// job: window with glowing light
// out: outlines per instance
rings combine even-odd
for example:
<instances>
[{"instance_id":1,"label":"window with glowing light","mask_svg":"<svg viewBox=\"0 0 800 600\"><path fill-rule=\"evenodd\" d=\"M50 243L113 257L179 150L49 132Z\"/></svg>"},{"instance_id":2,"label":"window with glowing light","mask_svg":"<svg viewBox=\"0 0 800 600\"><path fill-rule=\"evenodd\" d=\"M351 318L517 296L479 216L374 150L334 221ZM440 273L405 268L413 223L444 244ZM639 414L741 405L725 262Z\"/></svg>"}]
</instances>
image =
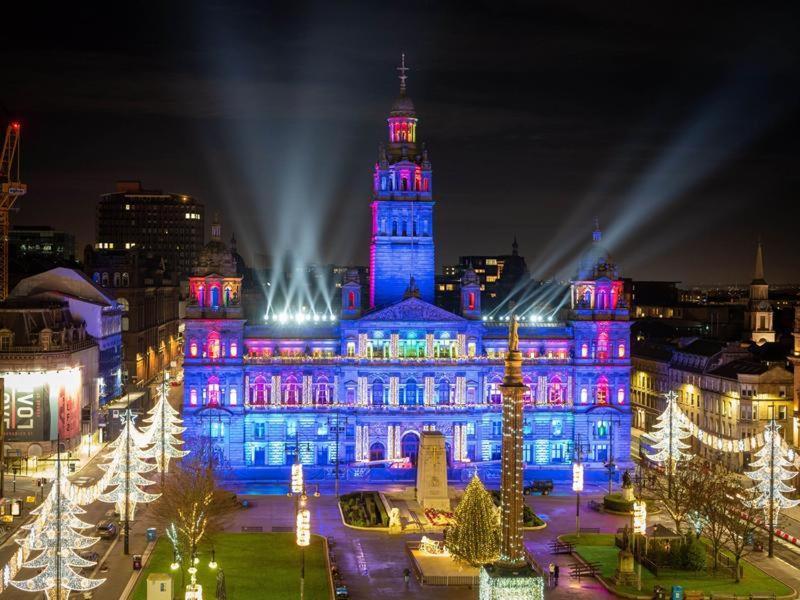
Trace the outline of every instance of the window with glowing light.
<instances>
[{"instance_id":1,"label":"window with glowing light","mask_svg":"<svg viewBox=\"0 0 800 600\"><path fill-rule=\"evenodd\" d=\"M597 360L603 361L608 359L608 347L609 343L608 338L608 334L605 332L601 332L598 337L597 344Z\"/></svg>"},{"instance_id":2,"label":"window with glowing light","mask_svg":"<svg viewBox=\"0 0 800 600\"><path fill-rule=\"evenodd\" d=\"M218 359L221 354L221 348L219 334L216 332L211 332L208 337L207 344L207 356L212 359Z\"/></svg>"},{"instance_id":3,"label":"window with glowing light","mask_svg":"<svg viewBox=\"0 0 800 600\"><path fill-rule=\"evenodd\" d=\"M621 343L618 346L618 357L620 358L624 358L625 356L625 345Z\"/></svg>"},{"instance_id":4,"label":"window with glowing light","mask_svg":"<svg viewBox=\"0 0 800 600\"><path fill-rule=\"evenodd\" d=\"M468 295L468 304L467 306L468 310L475 310L476 303L475 294L474 292L469 292Z\"/></svg>"},{"instance_id":5,"label":"window with glowing light","mask_svg":"<svg viewBox=\"0 0 800 600\"><path fill-rule=\"evenodd\" d=\"M588 401L588 391L585 387L581 389L580 394L580 400L582 404L586 404Z\"/></svg>"},{"instance_id":6,"label":"window with glowing light","mask_svg":"<svg viewBox=\"0 0 800 600\"><path fill-rule=\"evenodd\" d=\"M623 388L619 388L617 392L617 400L618 404L623 404L625 399L625 393Z\"/></svg>"},{"instance_id":7,"label":"window with glowing light","mask_svg":"<svg viewBox=\"0 0 800 600\"><path fill-rule=\"evenodd\" d=\"M205 304L205 287L202 285L198 285L196 292L196 296L197 302L199 307L203 307Z\"/></svg>"},{"instance_id":8,"label":"window with glowing light","mask_svg":"<svg viewBox=\"0 0 800 600\"><path fill-rule=\"evenodd\" d=\"M193 388L190 391L190 405L195 406L197 405L197 390Z\"/></svg>"},{"instance_id":9,"label":"window with glowing light","mask_svg":"<svg viewBox=\"0 0 800 600\"><path fill-rule=\"evenodd\" d=\"M609 397L608 383L606 377L601 377L598 382L596 392L596 404L607 404Z\"/></svg>"},{"instance_id":10,"label":"window with glowing light","mask_svg":"<svg viewBox=\"0 0 800 600\"><path fill-rule=\"evenodd\" d=\"M216 286L212 286L210 292L210 302L211 308L218 308L220 304L220 289Z\"/></svg>"},{"instance_id":11,"label":"window with glowing light","mask_svg":"<svg viewBox=\"0 0 800 600\"><path fill-rule=\"evenodd\" d=\"M349 291L348 294L348 309L353 311L356 307L355 301L356 303L355 292L353 291Z\"/></svg>"},{"instance_id":12,"label":"window with glowing light","mask_svg":"<svg viewBox=\"0 0 800 600\"><path fill-rule=\"evenodd\" d=\"M229 349L229 355L234 358L237 357L238 353L238 345L236 341L232 341L230 344Z\"/></svg>"},{"instance_id":13,"label":"window with glowing light","mask_svg":"<svg viewBox=\"0 0 800 600\"><path fill-rule=\"evenodd\" d=\"M264 406L267 402L267 384L266 379L262 376L257 376L254 380L253 384L251 387L251 396L250 400L251 404L260 405Z\"/></svg>"},{"instance_id":14,"label":"window with glowing light","mask_svg":"<svg viewBox=\"0 0 800 600\"><path fill-rule=\"evenodd\" d=\"M215 375L209 378L207 386L207 404L210 406L218 406L220 403L220 391L219 380Z\"/></svg>"},{"instance_id":15,"label":"window with glowing light","mask_svg":"<svg viewBox=\"0 0 800 600\"><path fill-rule=\"evenodd\" d=\"M198 346L197 341L193 340L190 342L189 349L189 353L191 357L197 357L198 355Z\"/></svg>"},{"instance_id":16,"label":"window with glowing light","mask_svg":"<svg viewBox=\"0 0 800 600\"><path fill-rule=\"evenodd\" d=\"M237 405L238 401L238 393L236 388L232 387L229 391L229 404L232 405Z\"/></svg>"},{"instance_id":17,"label":"window with glowing light","mask_svg":"<svg viewBox=\"0 0 800 600\"><path fill-rule=\"evenodd\" d=\"M580 354L581 358L587 358L588 356L588 344L584 343L581 345Z\"/></svg>"},{"instance_id":18,"label":"window with glowing light","mask_svg":"<svg viewBox=\"0 0 800 600\"><path fill-rule=\"evenodd\" d=\"M556 375L551 380L549 383L549 390L548 405L563 405L564 393L562 382L560 377Z\"/></svg>"}]
</instances>

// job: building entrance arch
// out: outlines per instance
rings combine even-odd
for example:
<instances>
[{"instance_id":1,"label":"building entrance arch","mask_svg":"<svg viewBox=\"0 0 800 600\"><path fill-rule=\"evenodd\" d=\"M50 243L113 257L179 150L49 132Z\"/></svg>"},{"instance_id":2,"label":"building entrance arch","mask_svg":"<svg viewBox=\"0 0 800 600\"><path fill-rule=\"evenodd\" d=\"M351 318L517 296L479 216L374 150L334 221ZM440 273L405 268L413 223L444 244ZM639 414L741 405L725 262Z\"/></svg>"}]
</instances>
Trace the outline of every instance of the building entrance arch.
<instances>
[{"instance_id":1,"label":"building entrance arch","mask_svg":"<svg viewBox=\"0 0 800 600\"><path fill-rule=\"evenodd\" d=\"M370 447L370 461L381 461L385 460L385 449L384 445L380 442L374 442Z\"/></svg>"}]
</instances>

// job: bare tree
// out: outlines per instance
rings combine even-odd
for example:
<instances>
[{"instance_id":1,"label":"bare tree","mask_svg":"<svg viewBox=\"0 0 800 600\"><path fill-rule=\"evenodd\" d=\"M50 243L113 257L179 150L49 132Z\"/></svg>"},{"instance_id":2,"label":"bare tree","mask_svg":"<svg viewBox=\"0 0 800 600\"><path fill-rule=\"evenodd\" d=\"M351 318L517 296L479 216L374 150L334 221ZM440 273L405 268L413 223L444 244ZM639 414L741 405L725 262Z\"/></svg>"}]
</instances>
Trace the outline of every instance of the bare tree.
<instances>
[{"instance_id":1,"label":"bare tree","mask_svg":"<svg viewBox=\"0 0 800 600\"><path fill-rule=\"evenodd\" d=\"M649 490L652 494L661 504L674 522L676 532L681 533L683 524L686 520L689 513L698 508L698 486L702 480L701 463L696 457L688 461L683 461L677 464L671 478L663 469L655 468L650 469L647 477L650 485Z\"/></svg>"},{"instance_id":2,"label":"bare tree","mask_svg":"<svg viewBox=\"0 0 800 600\"><path fill-rule=\"evenodd\" d=\"M238 507L234 495L219 486L214 464L213 447L207 440L201 440L194 444L189 455L181 460L165 480L160 499L153 506L153 511L156 517L166 528L174 524L175 542L179 551L189 562L193 559L201 542L208 542L217 533L223 530L227 520ZM186 560L181 560L182 569Z\"/></svg>"},{"instance_id":3,"label":"bare tree","mask_svg":"<svg viewBox=\"0 0 800 600\"><path fill-rule=\"evenodd\" d=\"M735 576L736 582L740 582L740 562L749 552L748 544L752 543L755 533L758 529L757 520L763 515L763 511L755 506L756 494L752 487L745 489L740 483L737 490L735 486L730 487L733 494L726 495L728 506L724 520L724 526L726 534L725 539L727 546L734 558L735 566Z\"/></svg>"},{"instance_id":4,"label":"bare tree","mask_svg":"<svg viewBox=\"0 0 800 600\"><path fill-rule=\"evenodd\" d=\"M730 506L730 499L741 489L741 485L736 475L732 473L720 463L706 464L698 465L699 477L695 478L693 489L695 498L693 514L693 518L698 520L702 534L710 543L714 559L713 570L717 571L719 564L719 555L725 543L727 535L726 522Z\"/></svg>"}]
</instances>

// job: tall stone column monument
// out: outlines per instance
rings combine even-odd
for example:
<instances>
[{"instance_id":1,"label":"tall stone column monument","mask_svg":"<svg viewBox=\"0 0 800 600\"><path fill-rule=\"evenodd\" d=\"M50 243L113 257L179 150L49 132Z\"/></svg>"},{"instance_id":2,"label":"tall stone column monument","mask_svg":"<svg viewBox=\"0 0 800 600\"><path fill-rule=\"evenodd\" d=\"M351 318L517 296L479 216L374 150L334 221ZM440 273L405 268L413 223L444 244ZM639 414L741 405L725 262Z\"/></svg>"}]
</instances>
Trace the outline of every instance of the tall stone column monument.
<instances>
[{"instance_id":1,"label":"tall stone column monument","mask_svg":"<svg viewBox=\"0 0 800 600\"><path fill-rule=\"evenodd\" d=\"M446 449L444 435L438 431L423 431L421 434L417 465L417 501L424 508L431 508L446 511L450 511L450 502L448 493L447 476Z\"/></svg>"},{"instance_id":2,"label":"tall stone column monument","mask_svg":"<svg viewBox=\"0 0 800 600\"><path fill-rule=\"evenodd\" d=\"M522 378L522 357L518 345L518 324L516 318L510 322L508 351L505 363L505 375L501 388L503 396L502 412L503 432L502 452L501 517L501 536L500 557L495 563L482 567L480 574L480 600L542 600L544 596L544 583L527 559L523 542L523 512L524 508L523 489L523 397L525 389Z\"/></svg>"}]
</instances>

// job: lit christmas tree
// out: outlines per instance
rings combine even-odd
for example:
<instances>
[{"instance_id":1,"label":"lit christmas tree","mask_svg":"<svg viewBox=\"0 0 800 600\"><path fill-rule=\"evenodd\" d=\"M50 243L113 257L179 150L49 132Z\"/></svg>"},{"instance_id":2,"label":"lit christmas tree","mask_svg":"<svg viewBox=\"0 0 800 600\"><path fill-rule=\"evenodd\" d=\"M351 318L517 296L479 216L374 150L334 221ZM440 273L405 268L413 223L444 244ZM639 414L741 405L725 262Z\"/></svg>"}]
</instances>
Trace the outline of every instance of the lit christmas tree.
<instances>
[{"instance_id":1,"label":"lit christmas tree","mask_svg":"<svg viewBox=\"0 0 800 600\"><path fill-rule=\"evenodd\" d=\"M774 420L769 422L764 431L764 445L755 452L756 459L750 463L750 467L757 470L745 473L754 480L755 498L753 505L757 508L761 508L765 511L767 521L772 516L772 525L776 526L780 510L800 505L800 500L787 498L784 494L795 490L784 482L793 479L798 473L788 468L793 466L783 448L783 441L779 431L780 427Z\"/></svg>"},{"instance_id":2,"label":"lit christmas tree","mask_svg":"<svg viewBox=\"0 0 800 600\"><path fill-rule=\"evenodd\" d=\"M97 564L80 556L74 551L87 548L96 543L99 538L82 535L79 531L93 526L76 516L86 512L70 500L67 491L70 485L58 459L57 464L57 479L44 502L30 513L37 516L34 522L22 527L28 531L27 536L16 540L28 553L39 552L34 558L30 558L22 564L22 568L41 569L39 573L30 579L10 582L16 588L30 592L45 592L48 598L62 600L67 599L71 591L89 591L101 585L106 579L91 579L81 576L76 570Z\"/></svg>"},{"instance_id":3,"label":"lit christmas tree","mask_svg":"<svg viewBox=\"0 0 800 600\"><path fill-rule=\"evenodd\" d=\"M477 475L474 475L454 513L455 524L448 529L445 544L447 549L456 560L474 566L485 564L498 558L500 545L500 532L494 502Z\"/></svg>"},{"instance_id":4,"label":"lit christmas tree","mask_svg":"<svg viewBox=\"0 0 800 600\"><path fill-rule=\"evenodd\" d=\"M150 444L142 456L155 459L158 472L162 474L168 472L170 459L181 458L189 453L177 447L185 443L175 436L184 432L186 427L179 426L182 422L178 413L168 402L165 394L160 394L159 400L149 412L149 417L144 419L144 423L149 423L142 436L145 444Z\"/></svg>"},{"instance_id":5,"label":"lit christmas tree","mask_svg":"<svg viewBox=\"0 0 800 600\"><path fill-rule=\"evenodd\" d=\"M120 417L126 421L119 438L108 463L100 465L109 475L107 482L107 486L114 486L113 490L100 494L99 500L108 503L115 503L120 517L129 521L134 521L135 508L138 503L148 503L157 499L160 494L154 494L143 491L142 487L153 485L152 481L146 478L141 474L153 471L157 466L146 461L144 451L138 443L134 434L133 415L129 410Z\"/></svg>"},{"instance_id":6,"label":"lit christmas tree","mask_svg":"<svg viewBox=\"0 0 800 600\"><path fill-rule=\"evenodd\" d=\"M666 463L669 475L674 472L676 464L680 461L689 459L692 455L687 451L691 446L683 441L692 435L688 420L680 409L677 403L678 396L675 392L671 391L665 394L667 401L667 407L657 418L656 423L648 435L656 441L652 448L657 451L652 454L647 454L647 458L658 463Z\"/></svg>"}]
</instances>

